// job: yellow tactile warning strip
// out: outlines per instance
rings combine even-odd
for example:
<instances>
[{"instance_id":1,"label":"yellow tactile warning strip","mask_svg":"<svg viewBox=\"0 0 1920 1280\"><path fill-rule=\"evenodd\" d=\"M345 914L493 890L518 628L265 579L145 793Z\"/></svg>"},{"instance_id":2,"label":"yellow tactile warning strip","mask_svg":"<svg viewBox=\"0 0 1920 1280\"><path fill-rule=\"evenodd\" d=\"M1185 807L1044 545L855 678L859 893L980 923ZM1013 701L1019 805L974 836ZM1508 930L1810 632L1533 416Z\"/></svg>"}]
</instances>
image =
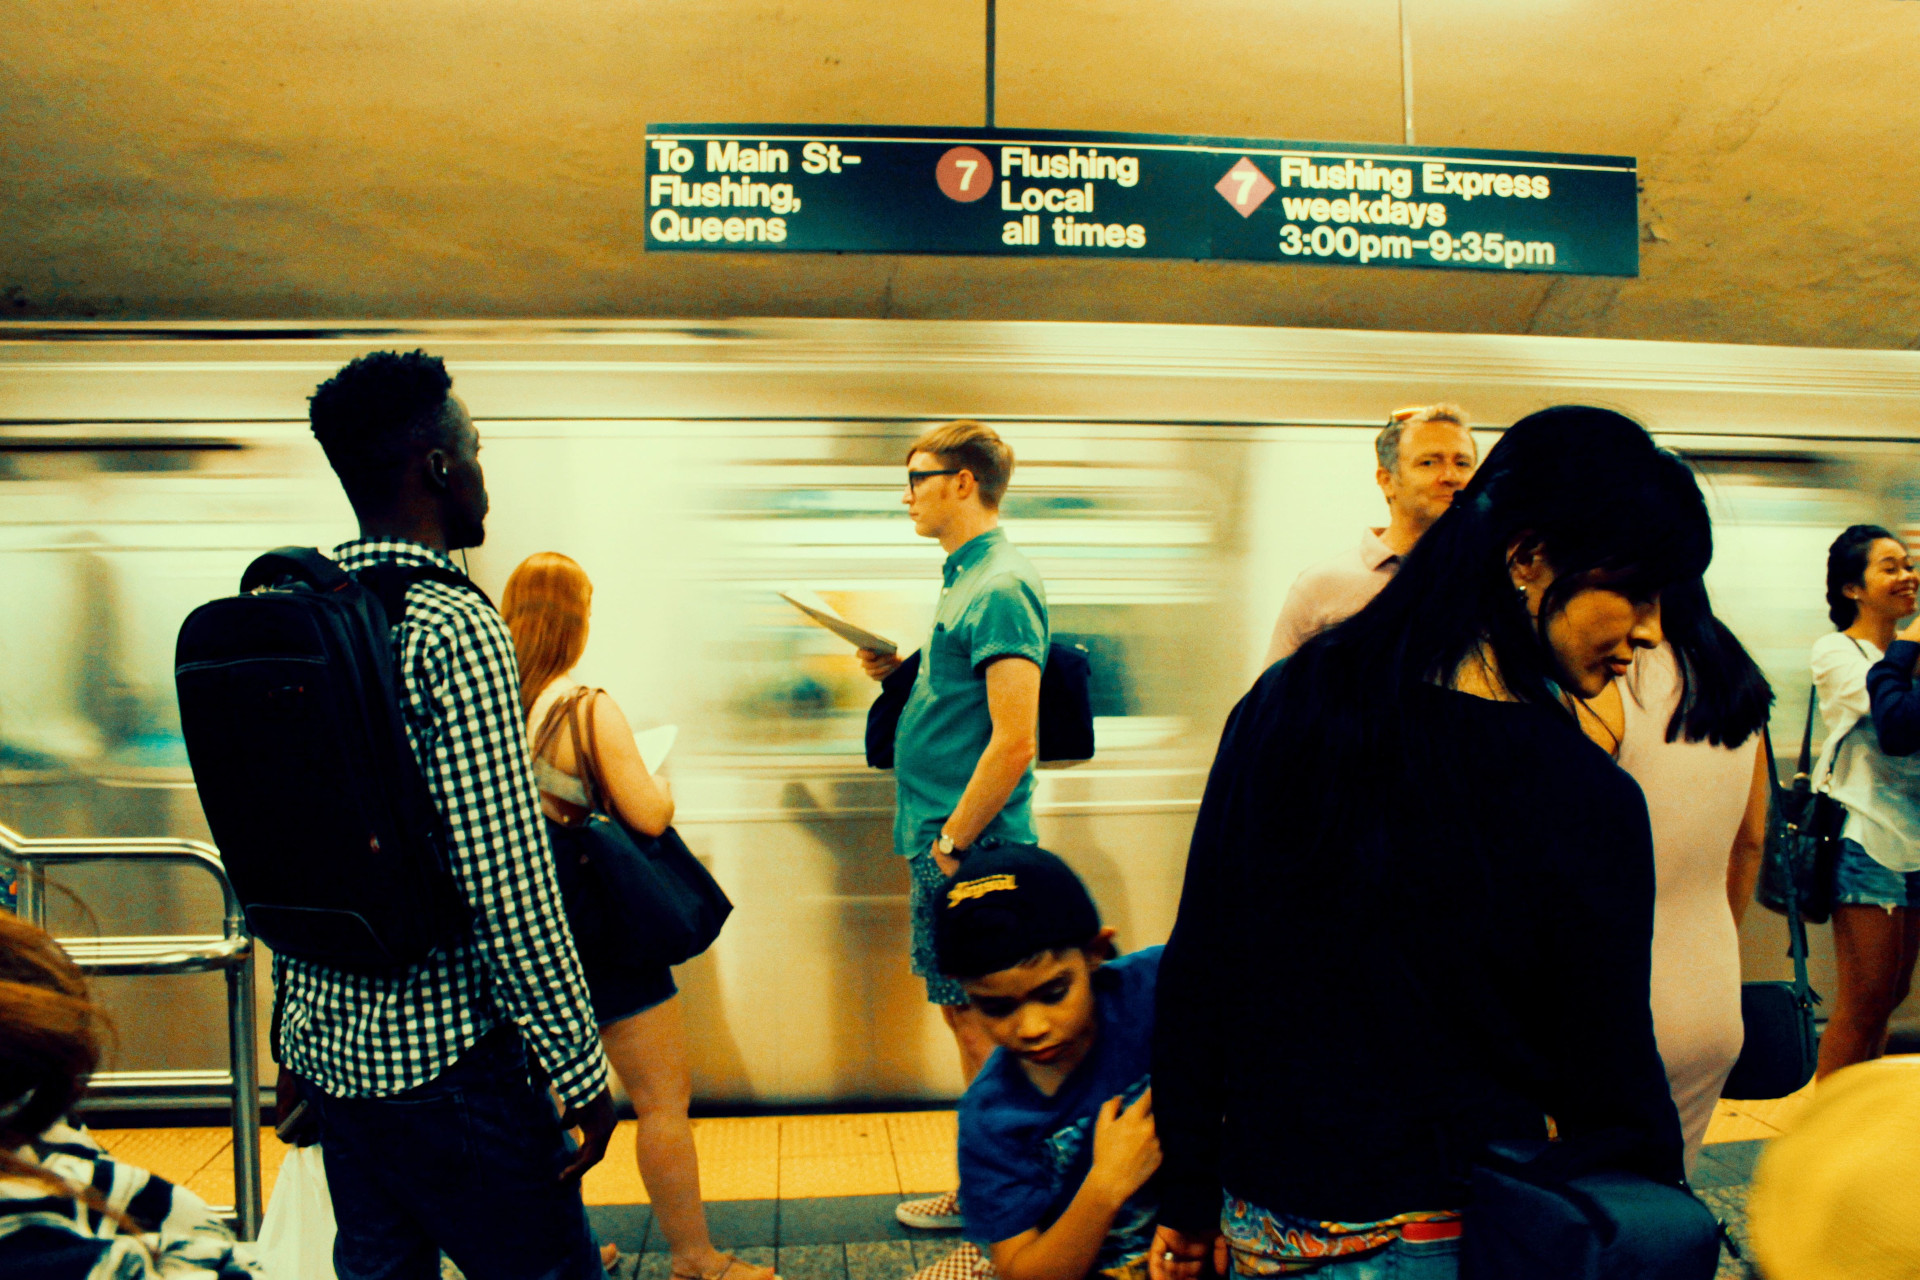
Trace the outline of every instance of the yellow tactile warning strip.
<instances>
[{"instance_id":1,"label":"yellow tactile warning strip","mask_svg":"<svg viewBox=\"0 0 1920 1280\"><path fill-rule=\"evenodd\" d=\"M115 1130L91 1129L96 1141L122 1161L146 1169L195 1192L210 1204L231 1205L235 1199L230 1130L225 1128L144 1128ZM288 1149L268 1129L261 1133L263 1190L269 1191Z\"/></svg>"},{"instance_id":2,"label":"yellow tactile warning strip","mask_svg":"<svg viewBox=\"0 0 1920 1280\"><path fill-rule=\"evenodd\" d=\"M837 1196L939 1192L957 1187L954 1111L779 1117L696 1119L691 1123L700 1160L703 1197L710 1201L795 1199ZM232 1204L233 1185L230 1132L223 1128L93 1130L96 1139L116 1156L191 1189L213 1204ZM605 1159L583 1179L583 1197L589 1205L646 1204L649 1198L636 1166L637 1123L628 1120L618 1127ZM269 1132L262 1132L263 1189L269 1195L287 1149Z\"/></svg>"},{"instance_id":3,"label":"yellow tactile warning strip","mask_svg":"<svg viewBox=\"0 0 1920 1280\"><path fill-rule=\"evenodd\" d=\"M957 1117L953 1110L845 1115L695 1119L692 1126L700 1160L703 1197L710 1201L795 1199L854 1195L934 1193L957 1187ZM233 1203L230 1133L224 1128L94 1130L101 1144L120 1158L187 1186L213 1204ZM1785 1131L1811 1099L1812 1086L1786 1099L1719 1103L1708 1131L1708 1143L1772 1138ZM603 1161L583 1180L583 1197L589 1205L646 1204L649 1198L638 1173L635 1153L636 1123L622 1122ZM270 1132L262 1132L263 1183L268 1194L287 1150Z\"/></svg>"}]
</instances>

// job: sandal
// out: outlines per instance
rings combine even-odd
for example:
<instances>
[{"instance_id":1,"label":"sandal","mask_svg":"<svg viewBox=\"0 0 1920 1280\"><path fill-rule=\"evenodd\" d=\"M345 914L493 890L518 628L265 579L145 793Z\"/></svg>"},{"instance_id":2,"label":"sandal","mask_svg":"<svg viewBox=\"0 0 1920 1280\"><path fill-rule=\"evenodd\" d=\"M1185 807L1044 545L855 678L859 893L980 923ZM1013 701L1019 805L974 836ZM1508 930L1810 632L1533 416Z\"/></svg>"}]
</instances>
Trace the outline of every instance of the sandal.
<instances>
[{"instance_id":1,"label":"sandal","mask_svg":"<svg viewBox=\"0 0 1920 1280\"><path fill-rule=\"evenodd\" d=\"M705 1273L684 1273L676 1270L671 1272L672 1280L730 1280L776 1280L781 1280L772 1267L762 1267L747 1263L730 1254L721 1254L725 1261L718 1269Z\"/></svg>"}]
</instances>

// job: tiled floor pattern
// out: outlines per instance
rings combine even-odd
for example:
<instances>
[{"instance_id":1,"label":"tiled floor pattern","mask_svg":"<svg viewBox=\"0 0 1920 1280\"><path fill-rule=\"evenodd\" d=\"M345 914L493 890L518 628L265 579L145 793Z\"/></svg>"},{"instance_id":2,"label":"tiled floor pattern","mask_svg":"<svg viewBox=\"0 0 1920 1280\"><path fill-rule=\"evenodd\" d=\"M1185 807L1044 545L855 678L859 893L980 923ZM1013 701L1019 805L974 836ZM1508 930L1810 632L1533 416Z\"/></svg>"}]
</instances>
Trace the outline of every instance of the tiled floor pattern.
<instances>
[{"instance_id":1,"label":"tiled floor pattern","mask_svg":"<svg viewBox=\"0 0 1920 1280\"><path fill-rule=\"evenodd\" d=\"M784 1280L899 1280L953 1248L951 1236L907 1231L891 1214L901 1196L949 1189L956 1184L954 1112L938 1111L849 1115L701 1119L693 1122L712 1234L717 1244L756 1264L776 1266ZM1772 1102L1721 1102L1710 1128L1697 1183L1703 1198L1731 1226L1737 1243L1744 1245L1747 1184L1764 1141L1785 1131L1810 1098L1811 1090ZM622 1123L605 1161L587 1176L583 1191L597 1232L622 1250L618 1280L670 1280L664 1240L657 1235L633 1157L634 1125ZM193 1189L214 1204L232 1203L231 1142L224 1129L96 1129L96 1137L116 1155ZM263 1178L269 1194L286 1149L269 1132L262 1135ZM1747 1280L1745 1265L1724 1256L1720 1280Z\"/></svg>"}]
</instances>

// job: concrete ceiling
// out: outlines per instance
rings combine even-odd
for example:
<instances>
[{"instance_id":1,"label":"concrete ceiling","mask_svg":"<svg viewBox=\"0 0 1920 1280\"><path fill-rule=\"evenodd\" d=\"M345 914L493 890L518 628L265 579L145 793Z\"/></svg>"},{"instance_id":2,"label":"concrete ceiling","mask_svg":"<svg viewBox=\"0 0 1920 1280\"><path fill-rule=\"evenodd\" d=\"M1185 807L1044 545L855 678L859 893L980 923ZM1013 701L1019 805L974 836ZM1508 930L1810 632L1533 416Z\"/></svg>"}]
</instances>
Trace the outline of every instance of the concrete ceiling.
<instances>
[{"instance_id":1,"label":"concrete ceiling","mask_svg":"<svg viewBox=\"0 0 1920 1280\"><path fill-rule=\"evenodd\" d=\"M497 0L196 0L13 0L0 45L0 316L160 318L813 315L1152 321L1525 333L1853 347L1920 347L1920 201L1911 189L1920 116L1920 2L1895 0L1411 0L1418 142L1632 155L1642 164L1642 275L1633 281L1233 263L640 253L643 124L653 120L975 125L983 118L983 0ZM1000 0L997 117L1004 126L1397 142L1400 111L1397 0L1186 0L1182 3Z\"/></svg>"}]
</instances>

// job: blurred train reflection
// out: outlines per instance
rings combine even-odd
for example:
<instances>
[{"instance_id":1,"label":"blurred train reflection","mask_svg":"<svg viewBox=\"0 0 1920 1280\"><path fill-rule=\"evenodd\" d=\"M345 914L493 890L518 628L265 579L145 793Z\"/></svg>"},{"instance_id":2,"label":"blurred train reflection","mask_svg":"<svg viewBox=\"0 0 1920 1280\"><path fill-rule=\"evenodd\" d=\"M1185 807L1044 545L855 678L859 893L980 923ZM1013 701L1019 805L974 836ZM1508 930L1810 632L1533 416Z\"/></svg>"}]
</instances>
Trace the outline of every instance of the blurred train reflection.
<instances>
[{"instance_id":1,"label":"blurred train reflection","mask_svg":"<svg viewBox=\"0 0 1920 1280\"><path fill-rule=\"evenodd\" d=\"M1820 578L1826 542L1856 519L1907 528L1920 519L1920 356L1510 338L1106 326L791 321L712 326L445 325L395 328L0 326L0 767L0 819L30 834L205 834L178 734L170 661L177 623L192 606L230 590L258 550L291 542L329 547L354 533L349 510L304 424L305 394L354 353L420 344L444 356L479 424L493 511L470 571L491 592L527 553L560 549L580 561L597 585L586 681L608 687L637 723L682 726L671 774L685 834L740 906L719 946L681 972L702 1100L776 1103L949 1096L959 1087L949 1041L906 968L906 874L888 851L892 783L859 757L870 685L843 643L805 622L773 592L794 583L819 591L850 617L913 647L929 628L940 550L915 537L899 503L904 447L929 422L962 415L992 419L1020 457L1004 525L1046 577L1057 632L1091 650L1099 756L1090 765L1042 774L1036 799L1043 840L1075 863L1129 947L1162 940L1171 922L1193 816L1222 717L1252 678L1287 584L1380 518L1370 439L1390 407L1445 397L1496 425L1556 400L1603 401L1638 416L1701 469L1716 513L1715 604L1766 667L1777 688L1776 750L1793 753L1807 702L1806 647L1826 627ZM220 1066L222 1009L217 980L154 1019L131 978L103 984L121 1011L120 1070L181 1071ZM55 897L55 931L188 930L218 908L159 871L145 878L69 877L76 901ZM1749 922L1750 977L1778 968L1775 921L1759 912Z\"/></svg>"}]
</instances>

